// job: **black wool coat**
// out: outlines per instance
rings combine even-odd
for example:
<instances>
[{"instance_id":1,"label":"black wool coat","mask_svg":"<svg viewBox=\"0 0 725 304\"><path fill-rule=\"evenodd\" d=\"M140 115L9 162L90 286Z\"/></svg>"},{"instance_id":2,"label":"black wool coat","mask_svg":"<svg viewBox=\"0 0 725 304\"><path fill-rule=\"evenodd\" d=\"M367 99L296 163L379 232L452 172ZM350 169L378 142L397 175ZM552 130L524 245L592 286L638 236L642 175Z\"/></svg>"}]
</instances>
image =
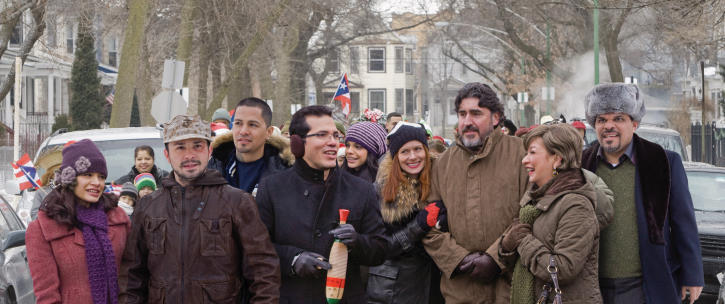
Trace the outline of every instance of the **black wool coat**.
<instances>
[{"instance_id":1,"label":"black wool coat","mask_svg":"<svg viewBox=\"0 0 725 304\"><path fill-rule=\"evenodd\" d=\"M366 303L365 291L360 272L360 266L375 266L384 262L387 245L376 193L372 184L337 168L331 170L327 179L323 180L323 172L309 167L304 160L298 159L292 168L265 178L260 183L256 198L262 220L266 226L279 256L282 275L282 285L280 291L280 303L325 303L325 274L318 279L302 278L292 275L291 266L294 257L304 251L311 251L328 258L334 239L328 232L339 225L339 209L350 209L347 223L353 225L359 236L358 245L349 249L348 264L344 294L341 303Z\"/></svg>"}]
</instances>

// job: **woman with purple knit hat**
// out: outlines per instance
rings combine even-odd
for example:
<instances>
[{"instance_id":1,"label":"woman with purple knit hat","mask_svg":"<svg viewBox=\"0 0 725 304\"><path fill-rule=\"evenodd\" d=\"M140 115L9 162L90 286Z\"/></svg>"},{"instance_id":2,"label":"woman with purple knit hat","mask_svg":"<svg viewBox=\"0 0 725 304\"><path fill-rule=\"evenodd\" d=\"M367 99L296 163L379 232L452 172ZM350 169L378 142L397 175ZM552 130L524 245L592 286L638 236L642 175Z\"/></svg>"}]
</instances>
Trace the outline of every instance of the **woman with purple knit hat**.
<instances>
[{"instance_id":1,"label":"woman with purple knit hat","mask_svg":"<svg viewBox=\"0 0 725 304\"><path fill-rule=\"evenodd\" d=\"M104 192L107 168L105 159L94 143L87 138L67 146L62 150L62 163L59 170L55 173L55 187L45 198L39 210L37 220L31 222L26 233L27 256L37 303L75 303L116 304L118 296L118 271L127 236L131 226L128 216L118 205L115 195Z\"/></svg>"},{"instance_id":2,"label":"woman with purple knit hat","mask_svg":"<svg viewBox=\"0 0 725 304\"><path fill-rule=\"evenodd\" d=\"M375 181L378 169L378 160L387 152L386 139L387 133L383 127L377 123L364 121L353 124L347 131L345 142L346 147L345 160L341 167L354 175L362 178L372 183Z\"/></svg>"}]
</instances>

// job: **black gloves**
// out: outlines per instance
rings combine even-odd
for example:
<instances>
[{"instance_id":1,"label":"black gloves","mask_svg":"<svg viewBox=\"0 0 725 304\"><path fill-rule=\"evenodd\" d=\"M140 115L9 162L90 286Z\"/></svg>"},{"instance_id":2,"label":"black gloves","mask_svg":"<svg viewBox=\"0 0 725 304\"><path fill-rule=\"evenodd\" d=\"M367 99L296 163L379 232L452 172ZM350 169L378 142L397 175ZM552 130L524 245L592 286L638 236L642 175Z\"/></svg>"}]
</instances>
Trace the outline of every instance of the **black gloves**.
<instances>
[{"instance_id":1,"label":"black gloves","mask_svg":"<svg viewBox=\"0 0 725 304\"><path fill-rule=\"evenodd\" d=\"M339 240L349 248L354 248L357 244L359 235L351 224L342 224L337 228L329 231L329 234L335 236L333 237Z\"/></svg>"},{"instance_id":2,"label":"black gloves","mask_svg":"<svg viewBox=\"0 0 725 304\"><path fill-rule=\"evenodd\" d=\"M501 270L492 257L485 253L473 252L466 256L457 267L457 273L468 273L472 279L482 281L483 283L487 283L491 282L497 278L501 271Z\"/></svg>"},{"instance_id":3,"label":"black gloves","mask_svg":"<svg viewBox=\"0 0 725 304\"><path fill-rule=\"evenodd\" d=\"M323 256L314 252L304 251L297 255L296 259L292 263L293 274L301 278L321 278L322 272L331 269L331 265L327 262Z\"/></svg>"},{"instance_id":4,"label":"black gloves","mask_svg":"<svg viewBox=\"0 0 725 304\"><path fill-rule=\"evenodd\" d=\"M442 201L435 201L430 203L423 209L419 211L416 217L416 222L423 231L428 232L433 227L435 227L439 220L439 216L446 213L445 208Z\"/></svg>"}]
</instances>

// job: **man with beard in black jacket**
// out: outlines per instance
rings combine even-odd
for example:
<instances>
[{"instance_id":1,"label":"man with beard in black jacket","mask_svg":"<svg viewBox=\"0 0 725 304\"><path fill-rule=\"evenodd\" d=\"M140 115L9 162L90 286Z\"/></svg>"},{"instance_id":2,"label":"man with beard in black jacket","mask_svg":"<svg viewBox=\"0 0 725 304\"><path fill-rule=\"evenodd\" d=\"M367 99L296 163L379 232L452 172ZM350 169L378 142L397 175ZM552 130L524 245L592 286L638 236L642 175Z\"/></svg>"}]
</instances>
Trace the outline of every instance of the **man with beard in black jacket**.
<instances>
[{"instance_id":1,"label":"man with beard in black jacket","mask_svg":"<svg viewBox=\"0 0 725 304\"><path fill-rule=\"evenodd\" d=\"M342 303L366 303L366 298L359 266L372 266L381 264L385 259L386 241L376 193L371 184L336 167L336 157L339 141L343 137L336 128L330 108L322 106L310 106L301 109L293 115L290 125L292 151L295 155L296 161L292 169L272 175L260 182L257 198L261 218L267 227L280 259L282 276L281 303L323 303L325 299L325 278L330 266L327 260L334 239L338 239L349 248L347 275ZM339 225L339 209L350 209L347 224Z\"/></svg>"}]
</instances>

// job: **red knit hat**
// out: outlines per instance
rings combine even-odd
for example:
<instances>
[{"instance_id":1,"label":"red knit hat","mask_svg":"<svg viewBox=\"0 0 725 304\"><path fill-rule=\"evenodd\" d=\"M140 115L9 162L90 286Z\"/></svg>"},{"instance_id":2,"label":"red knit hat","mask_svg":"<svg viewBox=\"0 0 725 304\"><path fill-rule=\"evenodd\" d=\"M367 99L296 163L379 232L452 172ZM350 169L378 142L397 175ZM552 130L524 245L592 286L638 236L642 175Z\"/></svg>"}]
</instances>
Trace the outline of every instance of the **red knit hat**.
<instances>
[{"instance_id":1,"label":"red knit hat","mask_svg":"<svg viewBox=\"0 0 725 304\"><path fill-rule=\"evenodd\" d=\"M585 131L586 127L583 122L579 121L574 121L571 125L577 129L584 129Z\"/></svg>"}]
</instances>

